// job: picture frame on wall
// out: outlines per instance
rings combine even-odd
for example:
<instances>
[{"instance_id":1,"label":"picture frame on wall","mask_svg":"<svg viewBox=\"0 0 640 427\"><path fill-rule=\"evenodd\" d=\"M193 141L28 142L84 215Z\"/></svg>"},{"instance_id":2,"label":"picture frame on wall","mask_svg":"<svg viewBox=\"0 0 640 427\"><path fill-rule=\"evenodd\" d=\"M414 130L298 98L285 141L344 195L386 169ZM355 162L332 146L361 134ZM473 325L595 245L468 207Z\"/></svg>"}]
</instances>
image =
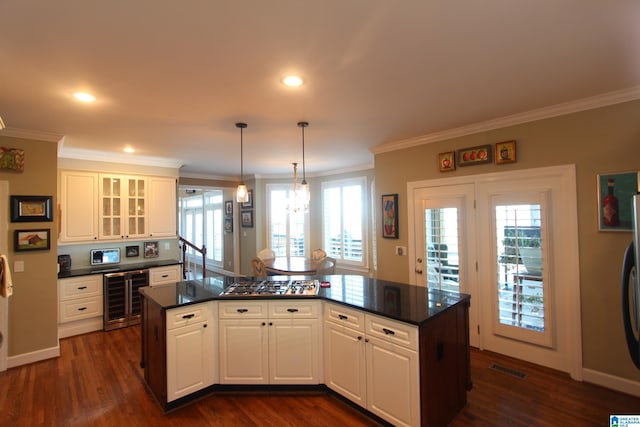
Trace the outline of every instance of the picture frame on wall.
<instances>
[{"instance_id":1,"label":"picture frame on wall","mask_svg":"<svg viewBox=\"0 0 640 427\"><path fill-rule=\"evenodd\" d=\"M398 211L397 207L398 199L398 194L387 194L382 196L382 238L397 239L399 238L398 230Z\"/></svg>"},{"instance_id":2,"label":"picture frame on wall","mask_svg":"<svg viewBox=\"0 0 640 427\"><path fill-rule=\"evenodd\" d=\"M478 165L482 164L491 163L493 159L492 154L492 145L483 145L469 148L461 149L457 151L457 166L465 166Z\"/></svg>"},{"instance_id":3,"label":"picture frame on wall","mask_svg":"<svg viewBox=\"0 0 640 427\"><path fill-rule=\"evenodd\" d=\"M225 216L232 216L233 214L233 202L231 201L225 201Z\"/></svg>"},{"instance_id":4,"label":"picture frame on wall","mask_svg":"<svg viewBox=\"0 0 640 427\"><path fill-rule=\"evenodd\" d=\"M52 196L38 196L16 195L10 196L11 218L11 222L45 222L52 221Z\"/></svg>"},{"instance_id":5,"label":"picture frame on wall","mask_svg":"<svg viewBox=\"0 0 640 427\"><path fill-rule=\"evenodd\" d=\"M516 140L509 141L499 142L495 144L495 163L500 164L511 163L516 162Z\"/></svg>"},{"instance_id":6,"label":"picture frame on wall","mask_svg":"<svg viewBox=\"0 0 640 427\"><path fill-rule=\"evenodd\" d=\"M144 258L154 258L159 256L159 242L157 241L147 241L145 242L144 243Z\"/></svg>"},{"instance_id":7,"label":"picture frame on wall","mask_svg":"<svg viewBox=\"0 0 640 427\"><path fill-rule=\"evenodd\" d=\"M633 229L632 220L632 196L636 194L639 190L638 186L639 180L637 171L613 173L597 174L598 226L599 231L630 231Z\"/></svg>"},{"instance_id":8,"label":"picture frame on wall","mask_svg":"<svg viewBox=\"0 0 640 427\"><path fill-rule=\"evenodd\" d=\"M251 189L252 190L248 190L247 195L248 193L248 201L241 204L241 207L244 209L252 209L253 207L253 190Z\"/></svg>"},{"instance_id":9,"label":"picture frame on wall","mask_svg":"<svg viewBox=\"0 0 640 427\"><path fill-rule=\"evenodd\" d=\"M455 154L454 150L449 152L439 153L438 157L439 169L440 172L447 172L456 170Z\"/></svg>"},{"instance_id":10,"label":"picture frame on wall","mask_svg":"<svg viewBox=\"0 0 640 427\"><path fill-rule=\"evenodd\" d=\"M138 257L139 255L139 247L138 245L134 245L132 246L126 246L126 248L125 253L126 257Z\"/></svg>"},{"instance_id":11,"label":"picture frame on wall","mask_svg":"<svg viewBox=\"0 0 640 427\"><path fill-rule=\"evenodd\" d=\"M50 229L30 229L26 230L14 230L14 251L17 252L36 251L45 250L50 250L51 240Z\"/></svg>"},{"instance_id":12,"label":"picture frame on wall","mask_svg":"<svg viewBox=\"0 0 640 427\"><path fill-rule=\"evenodd\" d=\"M233 231L233 218L225 218L224 221L224 232L227 233L232 233Z\"/></svg>"},{"instance_id":13,"label":"picture frame on wall","mask_svg":"<svg viewBox=\"0 0 640 427\"><path fill-rule=\"evenodd\" d=\"M253 211L242 211L241 214L241 223L242 227L247 228L252 228L253 226Z\"/></svg>"}]
</instances>

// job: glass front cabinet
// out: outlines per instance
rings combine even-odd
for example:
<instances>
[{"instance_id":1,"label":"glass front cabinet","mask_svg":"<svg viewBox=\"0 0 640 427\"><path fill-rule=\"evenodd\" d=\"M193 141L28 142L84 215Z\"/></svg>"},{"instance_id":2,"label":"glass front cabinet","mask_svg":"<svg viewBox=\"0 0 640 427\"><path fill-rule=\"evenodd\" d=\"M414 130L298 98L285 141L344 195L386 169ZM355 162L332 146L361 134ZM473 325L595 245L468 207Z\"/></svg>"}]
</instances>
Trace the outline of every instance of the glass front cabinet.
<instances>
[{"instance_id":1,"label":"glass front cabinet","mask_svg":"<svg viewBox=\"0 0 640 427\"><path fill-rule=\"evenodd\" d=\"M147 200L147 181L145 177L100 174L100 181L100 239L123 239L147 236L146 224L147 220L146 214Z\"/></svg>"}]
</instances>

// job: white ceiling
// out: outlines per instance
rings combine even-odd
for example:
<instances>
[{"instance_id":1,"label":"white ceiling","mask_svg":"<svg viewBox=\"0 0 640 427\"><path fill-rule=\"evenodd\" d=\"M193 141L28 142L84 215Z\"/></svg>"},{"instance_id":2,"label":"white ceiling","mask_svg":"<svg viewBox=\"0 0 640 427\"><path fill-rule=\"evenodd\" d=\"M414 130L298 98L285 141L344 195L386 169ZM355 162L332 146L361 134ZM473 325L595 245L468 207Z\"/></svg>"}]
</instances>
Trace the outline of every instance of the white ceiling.
<instances>
[{"instance_id":1,"label":"white ceiling","mask_svg":"<svg viewBox=\"0 0 640 427\"><path fill-rule=\"evenodd\" d=\"M302 161L301 132L296 123L303 120L311 122L305 133L307 171L309 175L373 165L371 147L378 146L640 85L640 0L193 0L121 0L99 1L73 0L0 0L0 115L8 131L26 130L64 136L61 155L110 159L119 156L125 144L134 146L140 163L164 159L182 166L181 175L239 176L240 133L233 123L244 120L245 175L272 176L291 173L291 161ZM300 74L307 83L299 89L284 88L279 79L290 73ZM99 99L92 105L79 105L70 95L80 90L93 92Z\"/></svg>"}]
</instances>

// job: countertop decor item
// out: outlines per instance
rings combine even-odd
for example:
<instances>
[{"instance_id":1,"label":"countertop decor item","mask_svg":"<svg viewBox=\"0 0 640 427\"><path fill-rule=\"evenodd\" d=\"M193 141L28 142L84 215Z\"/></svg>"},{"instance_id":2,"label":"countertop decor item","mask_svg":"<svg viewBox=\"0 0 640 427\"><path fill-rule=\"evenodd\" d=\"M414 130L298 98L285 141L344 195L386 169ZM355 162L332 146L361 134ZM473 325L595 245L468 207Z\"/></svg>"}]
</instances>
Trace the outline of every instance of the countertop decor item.
<instances>
[{"instance_id":1,"label":"countertop decor item","mask_svg":"<svg viewBox=\"0 0 640 427\"><path fill-rule=\"evenodd\" d=\"M147 258L154 258L159 256L159 242L157 241L146 241L148 242L144 242L144 257Z\"/></svg>"}]
</instances>

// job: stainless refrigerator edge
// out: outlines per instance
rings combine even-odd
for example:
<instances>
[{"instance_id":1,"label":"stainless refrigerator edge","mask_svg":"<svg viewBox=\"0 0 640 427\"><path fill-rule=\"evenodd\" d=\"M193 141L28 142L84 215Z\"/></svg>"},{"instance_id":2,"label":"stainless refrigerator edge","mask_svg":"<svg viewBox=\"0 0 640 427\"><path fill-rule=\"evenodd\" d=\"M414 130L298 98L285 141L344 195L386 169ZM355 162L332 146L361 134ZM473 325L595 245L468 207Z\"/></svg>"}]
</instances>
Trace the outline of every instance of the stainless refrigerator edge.
<instances>
[{"instance_id":1,"label":"stainless refrigerator edge","mask_svg":"<svg viewBox=\"0 0 640 427\"><path fill-rule=\"evenodd\" d=\"M640 265L640 250L638 250L640 241L640 192L632 197L632 212L633 240L628 246L625 252L622 269L622 309L624 329L628 350L633 363L640 369L640 330L639 326L640 316L640 277L638 273L638 268Z\"/></svg>"}]
</instances>

